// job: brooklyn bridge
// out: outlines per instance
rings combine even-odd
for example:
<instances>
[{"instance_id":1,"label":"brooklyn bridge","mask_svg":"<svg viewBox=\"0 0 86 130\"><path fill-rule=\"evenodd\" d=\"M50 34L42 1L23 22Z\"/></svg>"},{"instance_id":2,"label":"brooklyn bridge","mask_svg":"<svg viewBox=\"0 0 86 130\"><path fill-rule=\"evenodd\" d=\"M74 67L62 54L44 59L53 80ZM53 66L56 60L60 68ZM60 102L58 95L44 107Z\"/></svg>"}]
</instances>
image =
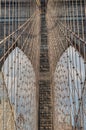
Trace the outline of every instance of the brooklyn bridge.
<instances>
[{"instance_id":1,"label":"brooklyn bridge","mask_svg":"<svg viewBox=\"0 0 86 130\"><path fill-rule=\"evenodd\" d=\"M1 0L0 3L0 130L86 130L86 1L84 0Z\"/></svg>"}]
</instances>

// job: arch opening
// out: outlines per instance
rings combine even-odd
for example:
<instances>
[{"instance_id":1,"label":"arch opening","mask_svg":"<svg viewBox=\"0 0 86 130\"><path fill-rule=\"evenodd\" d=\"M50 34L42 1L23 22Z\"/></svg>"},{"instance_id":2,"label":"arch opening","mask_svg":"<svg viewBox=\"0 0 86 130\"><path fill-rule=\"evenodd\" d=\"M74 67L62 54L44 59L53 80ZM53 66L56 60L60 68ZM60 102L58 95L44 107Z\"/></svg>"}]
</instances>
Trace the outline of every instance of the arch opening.
<instances>
[{"instance_id":1,"label":"arch opening","mask_svg":"<svg viewBox=\"0 0 86 130\"><path fill-rule=\"evenodd\" d=\"M35 130L37 129L37 109L36 92L36 78L34 70L30 61L24 53L17 47L9 54L9 55L4 63L4 65L2 67L2 78L3 78L2 82L4 82L4 85L2 85L2 88L0 88L2 91L0 91L0 95L1 101L2 101L4 105L6 101L10 103L9 106L9 107L13 108L11 112L13 113L14 126L19 130L22 129L24 130L28 129ZM5 121L5 117L7 113L3 113L5 114L4 119ZM12 125L10 122L10 127L12 127ZM15 129L14 127L13 130ZM4 102L3 100L4 98ZM3 107L5 106L1 106ZM6 108L2 108L4 109ZM6 126L6 123L5 124Z\"/></svg>"},{"instance_id":2,"label":"arch opening","mask_svg":"<svg viewBox=\"0 0 86 130\"><path fill-rule=\"evenodd\" d=\"M58 127L58 129L62 129L64 130L64 128L70 130L73 128L75 128L80 129L81 127L85 129L84 130L86 129L86 124L85 122L86 116L85 112L84 112L81 104L83 103L85 107L86 103L85 102L85 96L83 96L83 93L86 94L85 90L82 94L83 87L84 88L85 88L84 84L85 78L85 70L84 61L82 57L80 57L79 53L71 45L63 54L59 60L59 62L57 63L54 75L54 129L56 130ZM84 118L83 120L83 116L84 114ZM85 108L86 110L86 107Z\"/></svg>"}]
</instances>

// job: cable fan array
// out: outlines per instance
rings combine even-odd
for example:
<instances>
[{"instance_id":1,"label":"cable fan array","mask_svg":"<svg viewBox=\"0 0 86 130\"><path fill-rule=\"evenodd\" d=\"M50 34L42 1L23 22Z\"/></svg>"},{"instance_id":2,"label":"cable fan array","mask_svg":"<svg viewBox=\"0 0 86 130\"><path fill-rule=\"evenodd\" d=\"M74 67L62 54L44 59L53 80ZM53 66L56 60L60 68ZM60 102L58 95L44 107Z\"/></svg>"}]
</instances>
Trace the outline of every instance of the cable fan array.
<instances>
[{"instance_id":1,"label":"cable fan array","mask_svg":"<svg viewBox=\"0 0 86 130\"><path fill-rule=\"evenodd\" d=\"M75 129L79 130L83 129L86 130L86 113L85 115L86 107L86 100L85 102L86 92L85 88L86 84L86 55L85 42L86 34L85 29L86 25L85 20L85 1L79 0L71 0L73 1L67 0L69 1L63 0L62 1L58 0L53 2L50 0L48 5L47 16L48 35L49 47L49 52L50 62L52 77L52 83L53 89L52 87L53 94L52 92L53 98L53 103L54 101L53 108L53 113L54 129L56 130L63 129L61 130L68 129L68 130Z\"/></svg>"},{"instance_id":2,"label":"cable fan array","mask_svg":"<svg viewBox=\"0 0 86 130\"><path fill-rule=\"evenodd\" d=\"M40 16L39 10L36 9L36 5L35 1L31 2L26 0L25 2L21 0L15 1L17 0L11 0L13 1L7 0L5 0L0 2L0 13L1 11L0 20L0 26L2 30L2 32L0 32L0 91L0 109L1 113L0 118L1 119L0 124L0 129L3 130L7 129L8 130L28 130L26 129L36 130L37 128L37 104L36 95L37 91L36 89L37 83L37 79L35 75L36 71L38 72L38 64L37 64L39 52L39 46L38 48L37 44L39 44L40 19L39 15ZM33 54L33 50L37 50L38 50L38 51L35 51ZM34 60L36 59L37 61ZM35 72L34 70L35 67Z\"/></svg>"},{"instance_id":3,"label":"cable fan array","mask_svg":"<svg viewBox=\"0 0 86 130\"><path fill-rule=\"evenodd\" d=\"M1 130L30 130L37 130L37 120L38 114L37 116L38 106L38 98L37 96L38 92L37 88L38 86L37 82L39 78L39 68L40 40L40 11L36 7L36 1L26 0L25 1L19 0L0 0L0 27L2 31L0 33L0 112L1 110L0 117L1 121L0 122L0 126ZM85 27L86 29L85 10L85 0L49 0L47 7L46 14L46 18L45 18L47 25L47 40L48 44L49 56L50 76L52 88L51 87L52 93L51 97L53 97L52 101L53 107L53 127L55 130L59 129L64 130L82 130L86 130L86 48L86 32ZM39 6L40 1L37 1Z\"/></svg>"}]
</instances>

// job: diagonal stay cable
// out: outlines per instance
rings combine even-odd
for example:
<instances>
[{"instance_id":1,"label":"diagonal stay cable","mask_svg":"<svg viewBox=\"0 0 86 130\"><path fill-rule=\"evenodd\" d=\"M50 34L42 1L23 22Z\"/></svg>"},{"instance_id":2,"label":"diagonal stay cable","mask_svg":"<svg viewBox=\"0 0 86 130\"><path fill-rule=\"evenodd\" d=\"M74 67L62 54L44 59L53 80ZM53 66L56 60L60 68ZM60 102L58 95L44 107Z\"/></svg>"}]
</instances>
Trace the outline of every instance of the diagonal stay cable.
<instances>
[{"instance_id":1,"label":"diagonal stay cable","mask_svg":"<svg viewBox=\"0 0 86 130\"><path fill-rule=\"evenodd\" d=\"M25 43L26 45L26 49L27 47L28 43L27 45L26 42L27 42L29 34L31 33L31 31L35 24L35 21L34 21L29 31L27 36L24 41L23 46L22 44L21 50L23 50L23 49L25 45ZM13 84L13 82L15 81L11 80L11 84ZM16 77L17 73L17 71L15 75ZM13 60L16 60L16 56L15 59ZM30 40L30 37L29 38ZM31 40L30 41L31 43ZM10 87L10 89L11 89L11 88Z\"/></svg>"},{"instance_id":2,"label":"diagonal stay cable","mask_svg":"<svg viewBox=\"0 0 86 130\"><path fill-rule=\"evenodd\" d=\"M37 11L24 23L24 24L20 26L19 27L18 29L13 32L5 38L4 39L0 41L0 45L9 38L21 29L25 26L27 25L25 24L29 24L27 23L31 21L29 20L33 20L32 19L35 15Z\"/></svg>"},{"instance_id":3,"label":"diagonal stay cable","mask_svg":"<svg viewBox=\"0 0 86 130\"><path fill-rule=\"evenodd\" d=\"M10 46L12 47L8 47L10 48L3 54L5 55L1 57L0 62L1 62L8 53L13 47L21 36L25 31L27 29L28 25L27 25L19 35L15 41L16 42L12 42L14 43ZM28 22L28 24L29 24L29 23Z\"/></svg>"}]
</instances>

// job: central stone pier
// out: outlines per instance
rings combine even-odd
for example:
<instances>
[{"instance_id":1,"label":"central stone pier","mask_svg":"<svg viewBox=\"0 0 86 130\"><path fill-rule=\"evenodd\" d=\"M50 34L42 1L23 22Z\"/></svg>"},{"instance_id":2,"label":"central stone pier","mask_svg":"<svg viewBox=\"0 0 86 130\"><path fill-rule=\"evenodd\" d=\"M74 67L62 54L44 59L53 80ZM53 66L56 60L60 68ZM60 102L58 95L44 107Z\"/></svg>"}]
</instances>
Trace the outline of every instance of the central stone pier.
<instances>
[{"instance_id":1,"label":"central stone pier","mask_svg":"<svg viewBox=\"0 0 86 130\"><path fill-rule=\"evenodd\" d=\"M41 38L40 53L40 73L39 88L39 130L52 130L52 99L50 80L50 68L49 64L48 49L47 34L46 16L46 12L42 11L41 16Z\"/></svg>"}]
</instances>

